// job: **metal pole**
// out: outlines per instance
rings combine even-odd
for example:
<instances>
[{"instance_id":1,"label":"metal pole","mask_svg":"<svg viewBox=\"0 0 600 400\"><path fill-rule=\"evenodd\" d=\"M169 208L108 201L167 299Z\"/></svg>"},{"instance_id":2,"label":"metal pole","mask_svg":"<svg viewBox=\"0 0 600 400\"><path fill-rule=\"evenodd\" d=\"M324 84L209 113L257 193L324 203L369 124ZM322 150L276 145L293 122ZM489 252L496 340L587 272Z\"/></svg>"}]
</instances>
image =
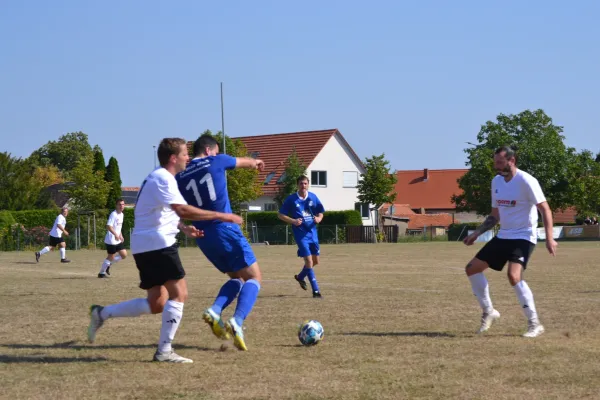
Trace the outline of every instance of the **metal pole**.
<instances>
[{"instance_id":1,"label":"metal pole","mask_svg":"<svg viewBox=\"0 0 600 400\"><path fill-rule=\"evenodd\" d=\"M224 109L223 90L223 85L222 81L220 85L221 93L221 115L222 129L221 129L223 137L223 146L222 153L226 155L226 145L225 136L224 117Z\"/></svg>"},{"instance_id":2,"label":"metal pole","mask_svg":"<svg viewBox=\"0 0 600 400\"><path fill-rule=\"evenodd\" d=\"M156 168L156 147L154 144L153 149L154 151L153 152L154 168Z\"/></svg>"},{"instance_id":3,"label":"metal pole","mask_svg":"<svg viewBox=\"0 0 600 400\"><path fill-rule=\"evenodd\" d=\"M96 217L95 212L93 216L94 224L94 250L98 249L96 247L97 240L96 233Z\"/></svg>"},{"instance_id":4,"label":"metal pole","mask_svg":"<svg viewBox=\"0 0 600 400\"><path fill-rule=\"evenodd\" d=\"M338 239L338 226L336 223L335 228L335 243L338 244L339 244Z\"/></svg>"}]
</instances>

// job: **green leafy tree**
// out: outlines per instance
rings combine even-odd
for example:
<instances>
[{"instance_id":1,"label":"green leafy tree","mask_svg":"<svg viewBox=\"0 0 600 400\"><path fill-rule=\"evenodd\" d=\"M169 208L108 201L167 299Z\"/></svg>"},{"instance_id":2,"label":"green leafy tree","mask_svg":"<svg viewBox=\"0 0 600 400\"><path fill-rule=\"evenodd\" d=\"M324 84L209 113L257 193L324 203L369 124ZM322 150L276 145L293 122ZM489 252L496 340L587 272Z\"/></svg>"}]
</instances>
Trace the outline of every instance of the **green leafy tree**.
<instances>
[{"instance_id":1,"label":"green leafy tree","mask_svg":"<svg viewBox=\"0 0 600 400\"><path fill-rule=\"evenodd\" d=\"M294 147L291 153L286 160L285 165L285 169L282 177L278 179L279 185L278 192L274 199L278 205L280 207L288 196L296 192L297 190L297 178L306 174L306 167L298 156L295 147Z\"/></svg>"},{"instance_id":2,"label":"green leafy tree","mask_svg":"<svg viewBox=\"0 0 600 400\"><path fill-rule=\"evenodd\" d=\"M395 172L391 172L389 162L385 158L385 153L378 156L374 156L365 160L365 173L361 175L361 179L357 186L358 194L358 198L361 203L373 205L375 209L379 209L384 203L393 203L397 195L394 189L397 179ZM377 226L380 233L382 230L382 222L380 218L377 218Z\"/></svg>"},{"instance_id":3,"label":"green leafy tree","mask_svg":"<svg viewBox=\"0 0 600 400\"><path fill-rule=\"evenodd\" d=\"M239 213L241 204L254 200L262 195L261 186L257 179L258 175L258 170L240 168L227 171L227 185L229 197L232 209L235 213ZM225 134L225 153L234 157L249 157L247 149L240 139L233 140ZM205 130L202 134L209 134L218 142L222 151L223 136L222 131L214 134L209 130ZM190 157L194 157L193 148L189 148Z\"/></svg>"},{"instance_id":4,"label":"green leafy tree","mask_svg":"<svg viewBox=\"0 0 600 400\"><path fill-rule=\"evenodd\" d=\"M34 209L42 188L42 186L33 178L32 173L33 167L25 160L16 157L12 157L10 153L4 152L0 154L0 210L9 210L14 211Z\"/></svg>"},{"instance_id":5,"label":"green leafy tree","mask_svg":"<svg viewBox=\"0 0 600 400\"><path fill-rule=\"evenodd\" d=\"M578 215L582 217L600 215L600 164L591 151L585 150L575 156L575 160L571 165L570 191L573 198L573 205L577 211Z\"/></svg>"},{"instance_id":6,"label":"green leafy tree","mask_svg":"<svg viewBox=\"0 0 600 400\"><path fill-rule=\"evenodd\" d=\"M465 163L471 169L457 181L463 193L452 196L452 202L456 205L457 211L474 211L481 215L489 214L491 201L491 181L496 174L493 168L493 156L496 149L504 145L517 145L517 166L537 178L553 211L563 210L574 203L572 192L569 187L572 174L572 166L576 158L576 149L564 145L563 127L552 124L552 119L539 109L534 111L527 110L515 115L498 114L496 122L488 121L481 128L477 136L478 143L464 150L469 160Z\"/></svg>"},{"instance_id":7,"label":"green leafy tree","mask_svg":"<svg viewBox=\"0 0 600 400\"><path fill-rule=\"evenodd\" d=\"M600 163L600 152L598 153L597 154L595 160L597 163Z\"/></svg>"},{"instance_id":8,"label":"green leafy tree","mask_svg":"<svg viewBox=\"0 0 600 400\"><path fill-rule=\"evenodd\" d=\"M110 184L110 187L107 198L106 207L110 209L114 207L116 200L122 196L122 190L121 188L122 184L118 162L115 157L111 157L108 164L106 168L106 172L104 176L105 180Z\"/></svg>"},{"instance_id":9,"label":"green leafy tree","mask_svg":"<svg viewBox=\"0 0 600 400\"><path fill-rule=\"evenodd\" d=\"M59 137L57 141L50 141L31 154L30 159L33 164L43 166L56 165L68 181L70 172L76 167L80 160L93 160L93 152L92 147L88 141L88 136L82 132L72 132Z\"/></svg>"},{"instance_id":10,"label":"green leafy tree","mask_svg":"<svg viewBox=\"0 0 600 400\"><path fill-rule=\"evenodd\" d=\"M94 171L93 166L93 156L89 155L87 159L84 158L78 161L75 167L71 172L71 179L73 185L64 190L70 196L74 208L78 210L97 210L105 207L110 187L110 183L105 181L103 171Z\"/></svg>"},{"instance_id":11,"label":"green leafy tree","mask_svg":"<svg viewBox=\"0 0 600 400\"><path fill-rule=\"evenodd\" d=\"M102 149L97 145L95 145L93 149L94 159L94 165L93 169L96 173L96 171L101 171L104 173L106 166L105 159L103 155Z\"/></svg>"}]
</instances>

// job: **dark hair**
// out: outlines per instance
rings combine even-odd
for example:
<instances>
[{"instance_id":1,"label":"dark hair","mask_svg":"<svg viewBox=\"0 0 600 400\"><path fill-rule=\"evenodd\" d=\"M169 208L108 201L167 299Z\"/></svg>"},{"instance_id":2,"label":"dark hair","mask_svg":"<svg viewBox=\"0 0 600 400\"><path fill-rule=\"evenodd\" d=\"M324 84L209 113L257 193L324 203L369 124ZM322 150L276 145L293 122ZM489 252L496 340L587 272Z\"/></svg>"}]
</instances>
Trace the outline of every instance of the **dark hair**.
<instances>
[{"instance_id":1,"label":"dark hair","mask_svg":"<svg viewBox=\"0 0 600 400\"><path fill-rule=\"evenodd\" d=\"M296 183L297 181L297 185L298 184L303 181L306 180L309 184L310 182L310 181L308 177L304 175L302 175L298 177Z\"/></svg>"},{"instance_id":2,"label":"dark hair","mask_svg":"<svg viewBox=\"0 0 600 400\"><path fill-rule=\"evenodd\" d=\"M506 159L514 158L516 163L517 157L517 146L515 145L506 145L496 149L495 153L496 155L500 154L504 152L506 154L504 154Z\"/></svg>"},{"instance_id":3,"label":"dark hair","mask_svg":"<svg viewBox=\"0 0 600 400\"><path fill-rule=\"evenodd\" d=\"M207 134L203 134L194 142L193 149L194 156L198 156L205 153L204 152L207 147L212 149L219 144L212 136Z\"/></svg>"},{"instance_id":4,"label":"dark hair","mask_svg":"<svg viewBox=\"0 0 600 400\"><path fill-rule=\"evenodd\" d=\"M158 159L161 167L166 167L172 155L179 155L181 145L186 145L187 142L181 138L163 138L160 143L157 152Z\"/></svg>"},{"instance_id":5,"label":"dark hair","mask_svg":"<svg viewBox=\"0 0 600 400\"><path fill-rule=\"evenodd\" d=\"M122 198L120 198L116 200L115 203L116 204L122 202L124 202L124 199Z\"/></svg>"}]
</instances>

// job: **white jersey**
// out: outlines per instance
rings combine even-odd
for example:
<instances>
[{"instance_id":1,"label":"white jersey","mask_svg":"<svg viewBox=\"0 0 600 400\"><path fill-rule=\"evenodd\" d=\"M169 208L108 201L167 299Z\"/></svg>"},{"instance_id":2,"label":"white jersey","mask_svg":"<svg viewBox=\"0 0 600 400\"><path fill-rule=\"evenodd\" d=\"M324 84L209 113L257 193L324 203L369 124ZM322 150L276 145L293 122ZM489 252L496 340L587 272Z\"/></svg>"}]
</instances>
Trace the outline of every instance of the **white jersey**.
<instances>
[{"instance_id":1,"label":"white jersey","mask_svg":"<svg viewBox=\"0 0 600 400\"><path fill-rule=\"evenodd\" d=\"M58 227L58 225L61 225L64 229L66 226L66 218L61 214L59 214L56 218L53 226L49 234L54 237L59 238L61 238L63 232Z\"/></svg>"},{"instance_id":2,"label":"white jersey","mask_svg":"<svg viewBox=\"0 0 600 400\"><path fill-rule=\"evenodd\" d=\"M496 237L502 239L522 239L527 240L534 244L537 244L537 235L538 213L536 205L546 201L545 197L537 179L525 172L517 169L516 174L510 181L506 182L503 176L498 175L492 181L492 207L498 208L500 219L500 229Z\"/></svg>"},{"instance_id":3,"label":"white jersey","mask_svg":"<svg viewBox=\"0 0 600 400\"><path fill-rule=\"evenodd\" d=\"M134 212L135 224L131 239L131 250L132 254L147 252L172 246L176 241L175 237L179 231L178 226L180 218L171 208L170 204L187 204L180 192L174 176L168 171L162 167L154 170L145 180L140 189Z\"/></svg>"},{"instance_id":4,"label":"white jersey","mask_svg":"<svg viewBox=\"0 0 600 400\"><path fill-rule=\"evenodd\" d=\"M113 228L117 235L116 237L108 230L104 240L106 244L111 245L116 245L120 243L119 236L121 234L124 216L124 213L118 213L115 209L110 215L107 222L106 226L110 226Z\"/></svg>"}]
</instances>

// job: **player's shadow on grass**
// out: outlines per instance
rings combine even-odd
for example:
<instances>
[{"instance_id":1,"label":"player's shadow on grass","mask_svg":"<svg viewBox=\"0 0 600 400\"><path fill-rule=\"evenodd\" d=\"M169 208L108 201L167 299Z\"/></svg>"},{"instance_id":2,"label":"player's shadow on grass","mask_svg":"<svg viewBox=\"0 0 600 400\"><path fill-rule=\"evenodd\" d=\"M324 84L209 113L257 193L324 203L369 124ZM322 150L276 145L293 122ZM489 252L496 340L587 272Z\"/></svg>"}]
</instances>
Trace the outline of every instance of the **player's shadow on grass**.
<instances>
[{"instance_id":1,"label":"player's shadow on grass","mask_svg":"<svg viewBox=\"0 0 600 400\"><path fill-rule=\"evenodd\" d=\"M61 349L84 350L103 349L101 350L116 349L156 349L157 345L155 344L119 344L99 345L89 344L81 345L74 341L68 341L68 342L49 344L2 344L0 347L15 349ZM173 349L190 349L202 351L215 351L214 348L201 347L182 344L173 344Z\"/></svg>"},{"instance_id":2,"label":"player's shadow on grass","mask_svg":"<svg viewBox=\"0 0 600 400\"><path fill-rule=\"evenodd\" d=\"M453 334L442 332L346 332L339 335L346 336L362 336L385 337L427 337L431 338L442 337L455 337L455 335Z\"/></svg>"},{"instance_id":3,"label":"player's shadow on grass","mask_svg":"<svg viewBox=\"0 0 600 400\"><path fill-rule=\"evenodd\" d=\"M109 359L102 357L70 357L30 356L26 356L8 355L0 354L0 363L62 363L85 362L85 363L96 362L109 361Z\"/></svg>"},{"instance_id":4,"label":"player's shadow on grass","mask_svg":"<svg viewBox=\"0 0 600 400\"><path fill-rule=\"evenodd\" d=\"M73 276L69 277L55 277L50 279L57 280L88 280L93 278L97 278L94 276Z\"/></svg>"},{"instance_id":5,"label":"player's shadow on grass","mask_svg":"<svg viewBox=\"0 0 600 400\"><path fill-rule=\"evenodd\" d=\"M27 264L25 265L37 264L37 262L33 261L18 261L14 263L17 264Z\"/></svg>"}]
</instances>

